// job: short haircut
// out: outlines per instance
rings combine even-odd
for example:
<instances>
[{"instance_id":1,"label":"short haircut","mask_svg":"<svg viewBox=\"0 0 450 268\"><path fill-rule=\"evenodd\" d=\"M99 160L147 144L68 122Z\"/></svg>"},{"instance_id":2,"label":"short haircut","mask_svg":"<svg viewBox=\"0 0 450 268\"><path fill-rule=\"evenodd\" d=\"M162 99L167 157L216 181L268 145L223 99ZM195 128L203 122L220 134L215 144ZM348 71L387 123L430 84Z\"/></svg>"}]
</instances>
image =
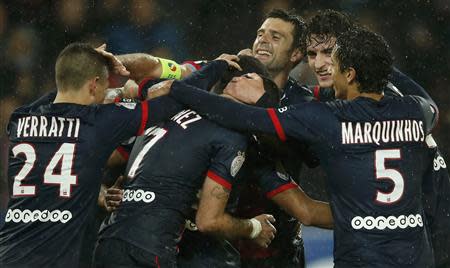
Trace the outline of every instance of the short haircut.
<instances>
[{"instance_id":1,"label":"short haircut","mask_svg":"<svg viewBox=\"0 0 450 268\"><path fill-rule=\"evenodd\" d=\"M305 47L312 43L313 39L312 35L315 35L315 40L319 43L326 43L330 38L339 36L340 34L350 30L356 25L352 20L347 14L343 13L333 10L328 9L326 10L321 10L314 16L310 18L307 24L304 36L304 43Z\"/></svg>"},{"instance_id":2,"label":"short haircut","mask_svg":"<svg viewBox=\"0 0 450 268\"><path fill-rule=\"evenodd\" d=\"M91 79L97 76L101 79L107 79L109 63L107 59L94 49L91 45L84 43L72 43L65 47L58 56L55 66L55 79L58 90L66 90L68 89L77 90L81 88L87 80Z\"/></svg>"},{"instance_id":3,"label":"short haircut","mask_svg":"<svg viewBox=\"0 0 450 268\"><path fill-rule=\"evenodd\" d=\"M340 35L337 38L334 54L338 62L340 70L343 71L351 67L356 70L356 80L359 84L358 92L375 93L381 93L387 84L390 75L392 71L393 58L389 46L383 37L367 29L360 27L355 28Z\"/></svg>"},{"instance_id":4,"label":"short haircut","mask_svg":"<svg viewBox=\"0 0 450 268\"><path fill-rule=\"evenodd\" d=\"M269 78L270 76L266 67L259 60L252 56L244 55L239 55L239 60L238 64L242 67L242 72L234 68L229 68L222 76L220 80L214 87L212 91L217 94L222 94L225 87L231 81L233 77L237 77L249 73L256 73L262 77L264 85L264 88L268 96L268 102L273 103L278 103L280 98L279 94L279 90L275 83Z\"/></svg>"},{"instance_id":5,"label":"short haircut","mask_svg":"<svg viewBox=\"0 0 450 268\"><path fill-rule=\"evenodd\" d=\"M289 11L282 9L274 9L265 15L265 20L269 18L275 18L283 20L283 21L291 23L294 27L293 32L293 40L292 49L299 48L302 53L305 53L305 48L302 36L303 37L306 28L306 24L302 17L295 13L295 10L289 10Z\"/></svg>"}]
</instances>

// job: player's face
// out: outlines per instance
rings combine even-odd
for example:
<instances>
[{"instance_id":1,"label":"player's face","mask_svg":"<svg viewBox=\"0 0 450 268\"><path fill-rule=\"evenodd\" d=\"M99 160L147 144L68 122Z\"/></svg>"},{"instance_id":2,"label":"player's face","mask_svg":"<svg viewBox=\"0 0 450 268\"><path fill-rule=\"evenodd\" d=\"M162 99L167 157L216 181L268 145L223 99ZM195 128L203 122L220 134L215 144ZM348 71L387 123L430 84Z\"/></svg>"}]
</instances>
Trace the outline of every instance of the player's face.
<instances>
[{"instance_id":1,"label":"player's face","mask_svg":"<svg viewBox=\"0 0 450 268\"><path fill-rule=\"evenodd\" d=\"M307 44L307 53L308 63L310 67L314 72L319 83L321 87L333 87L333 81L331 77L331 73L329 72L329 68L331 64L331 53L336 41L336 37L324 38L322 36L312 35L311 42ZM321 41L326 40L326 43Z\"/></svg>"},{"instance_id":2,"label":"player's face","mask_svg":"<svg viewBox=\"0 0 450 268\"><path fill-rule=\"evenodd\" d=\"M329 66L329 71L331 75L332 84L335 91L335 97L338 99L347 99L348 86L348 82L344 72L341 71L339 67L339 63L334 52L334 50L330 58L331 58L331 62Z\"/></svg>"},{"instance_id":3,"label":"player's face","mask_svg":"<svg viewBox=\"0 0 450 268\"><path fill-rule=\"evenodd\" d=\"M235 92L244 90L246 93L253 92L257 92L264 91L264 86L262 78L257 74L255 73L250 73L237 77L233 77L224 89L224 92Z\"/></svg>"},{"instance_id":4,"label":"player's face","mask_svg":"<svg viewBox=\"0 0 450 268\"><path fill-rule=\"evenodd\" d=\"M293 34L294 26L290 23L277 18L267 18L257 32L257 36L254 42L252 51L254 56L262 62L267 67L269 71L276 71L284 69L290 60L293 52L292 46L293 42Z\"/></svg>"}]
</instances>

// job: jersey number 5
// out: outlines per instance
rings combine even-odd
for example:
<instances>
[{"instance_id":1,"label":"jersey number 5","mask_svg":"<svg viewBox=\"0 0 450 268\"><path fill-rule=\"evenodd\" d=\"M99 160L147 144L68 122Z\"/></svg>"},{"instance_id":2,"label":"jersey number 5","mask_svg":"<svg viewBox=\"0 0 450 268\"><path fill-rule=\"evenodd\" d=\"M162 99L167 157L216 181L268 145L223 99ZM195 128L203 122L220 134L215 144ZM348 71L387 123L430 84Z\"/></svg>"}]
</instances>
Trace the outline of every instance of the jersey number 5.
<instances>
[{"instance_id":1,"label":"jersey number 5","mask_svg":"<svg viewBox=\"0 0 450 268\"><path fill-rule=\"evenodd\" d=\"M394 186L391 192L388 193L377 190L376 199L379 203L389 204L393 203L397 201L402 197L404 189L404 180L402 174L398 170L392 169L388 169L384 166L387 159L392 160L401 159L400 149L387 149L385 150L377 150L375 153L375 169L376 179L390 180L393 182Z\"/></svg>"},{"instance_id":2,"label":"jersey number 5","mask_svg":"<svg viewBox=\"0 0 450 268\"><path fill-rule=\"evenodd\" d=\"M58 150L57 150L47 166L44 173L43 180L43 184L54 184L59 185L59 196L65 198L71 198L71 186L77 184L77 176L72 174L72 167L74 158L75 144L69 143L63 143ZM28 185L22 184L22 182L32 170L35 164L36 158L36 153L34 147L27 143L22 143L13 147L12 151L15 158L20 154L25 154L25 162L22 168L16 176L15 176L13 184L13 196L34 196L36 193L36 185ZM55 174L55 170L60 162L59 174Z\"/></svg>"}]
</instances>

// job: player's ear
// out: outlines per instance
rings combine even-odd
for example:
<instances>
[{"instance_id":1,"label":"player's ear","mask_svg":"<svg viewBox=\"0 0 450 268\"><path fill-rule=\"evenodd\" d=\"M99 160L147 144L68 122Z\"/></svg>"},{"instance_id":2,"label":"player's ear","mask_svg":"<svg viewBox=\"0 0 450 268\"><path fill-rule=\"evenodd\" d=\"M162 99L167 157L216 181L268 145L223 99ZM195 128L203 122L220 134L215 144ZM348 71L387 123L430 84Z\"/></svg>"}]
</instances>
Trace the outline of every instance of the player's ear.
<instances>
[{"instance_id":1,"label":"player's ear","mask_svg":"<svg viewBox=\"0 0 450 268\"><path fill-rule=\"evenodd\" d=\"M100 79L101 78L97 76L89 80L88 81L89 95L94 96L96 95L96 90L98 86L98 83Z\"/></svg>"},{"instance_id":2,"label":"player's ear","mask_svg":"<svg viewBox=\"0 0 450 268\"><path fill-rule=\"evenodd\" d=\"M349 84L355 81L356 77L356 71L353 67L349 67L345 72L345 76L347 80L347 81Z\"/></svg>"},{"instance_id":3,"label":"player's ear","mask_svg":"<svg viewBox=\"0 0 450 268\"><path fill-rule=\"evenodd\" d=\"M298 63L303 57L304 56L302 52L301 52L299 48L295 48L291 54L290 61L294 63Z\"/></svg>"}]
</instances>

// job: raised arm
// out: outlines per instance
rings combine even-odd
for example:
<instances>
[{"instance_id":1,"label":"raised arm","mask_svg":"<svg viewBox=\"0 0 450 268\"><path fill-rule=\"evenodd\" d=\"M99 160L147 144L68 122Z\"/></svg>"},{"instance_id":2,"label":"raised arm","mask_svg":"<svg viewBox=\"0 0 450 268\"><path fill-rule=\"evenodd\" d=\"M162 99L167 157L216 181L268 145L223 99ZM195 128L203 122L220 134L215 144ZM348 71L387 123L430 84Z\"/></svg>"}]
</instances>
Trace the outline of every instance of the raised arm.
<instances>
[{"instance_id":1,"label":"raised arm","mask_svg":"<svg viewBox=\"0 0 450 268\"><path fill-rule=\"evenodd\" d=\"M268 110L261 108L254 107L238 103L226 98L222 97L203 91L179 81L175 81L172 85L169 96L199 112L199 113L204 115L209 119L214 121L226 127L242 131L255 132L263 132L273 134L277 134L269 115Z\"/></svg>"},{"instance_id":2,"label":"raised arm","mask_svg":"<svg viewBox=\"0 0 450 268\"><path fill-rule=\"evenodd\" d=\"M431 97L422 86L417 83L412 79L403 73L398 69L397 68L393 68L392 76L391 81L394 86L398 88L403 95L415 95L423 97L435 107L437 107L434 101Z\"/></svg>"},{"instance_id":3,"label":"raised arm","mask_svg":"<svg viewBox=\"0 0 450 268\"><path fill-rule=\"evenodd\" d=\"M150 78L155 79L159 78L172 79L179 79L187 76L193 72L189 67L185 65L181 65L171 60L155 57L149 54L141 53L134 53L130 54L118 55L117 57L127 69L130 73L130 78L134 80L139 84L145 79Z\"/></svg>"}]
</instances>

